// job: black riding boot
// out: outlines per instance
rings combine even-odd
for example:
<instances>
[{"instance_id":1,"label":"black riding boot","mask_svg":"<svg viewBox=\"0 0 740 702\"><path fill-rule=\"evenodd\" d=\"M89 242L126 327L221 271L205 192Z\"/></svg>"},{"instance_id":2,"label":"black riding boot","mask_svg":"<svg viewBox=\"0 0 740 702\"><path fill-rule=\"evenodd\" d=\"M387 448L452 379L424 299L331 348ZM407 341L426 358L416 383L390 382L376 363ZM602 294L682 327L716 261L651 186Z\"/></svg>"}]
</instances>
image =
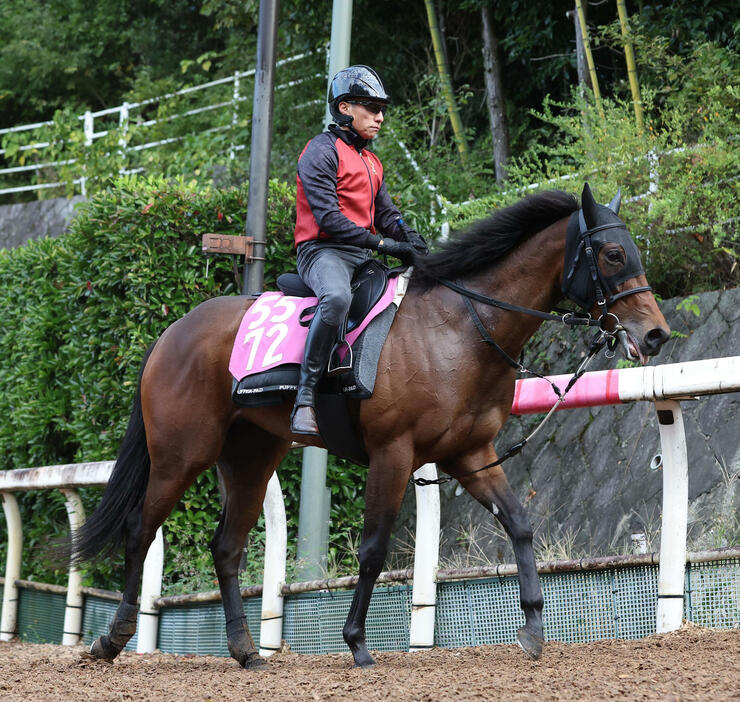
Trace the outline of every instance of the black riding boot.
<instances>
[{"instance_id":1,"label":"black riding boot","mask_svg":"<svg viewBox=\"0 0 740 702\"><path fill-rule=\"evenodd\" d=\"M315 413L315 389L322 375L327 368L330 355L336 339L339 327L327 324L323 321L318 308L310 325L305 347L304 359L301 367L295 404L291 417L291 431L296 434L320 436Z\"/></svg>"}]
</instances>

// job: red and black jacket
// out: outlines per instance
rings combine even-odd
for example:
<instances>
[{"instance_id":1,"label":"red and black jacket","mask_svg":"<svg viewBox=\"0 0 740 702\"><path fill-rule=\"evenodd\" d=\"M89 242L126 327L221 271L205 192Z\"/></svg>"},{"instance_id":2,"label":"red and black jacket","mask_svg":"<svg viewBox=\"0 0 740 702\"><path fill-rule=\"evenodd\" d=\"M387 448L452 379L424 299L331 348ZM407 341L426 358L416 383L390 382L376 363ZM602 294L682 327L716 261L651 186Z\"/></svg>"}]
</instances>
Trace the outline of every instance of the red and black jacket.
<instances>
[{"instance_id":1,"label":"red and black jacket","mask_svg":"<svg viewBox=\"0 0 740 702\"><path fill-rule=\"evenodd\" d=\"M377 156L365 148L367 142L353 132L330 125L329 130L316 136L306 145L298 160L297 178L296 223L294 237L296 246L304 241L330 239L338 243L376 249L379 239L377 232L401 240L406 239L396 222L401 216L399 211L393 204L384 184L382 164Z\"/></svg>"}]
</instances>

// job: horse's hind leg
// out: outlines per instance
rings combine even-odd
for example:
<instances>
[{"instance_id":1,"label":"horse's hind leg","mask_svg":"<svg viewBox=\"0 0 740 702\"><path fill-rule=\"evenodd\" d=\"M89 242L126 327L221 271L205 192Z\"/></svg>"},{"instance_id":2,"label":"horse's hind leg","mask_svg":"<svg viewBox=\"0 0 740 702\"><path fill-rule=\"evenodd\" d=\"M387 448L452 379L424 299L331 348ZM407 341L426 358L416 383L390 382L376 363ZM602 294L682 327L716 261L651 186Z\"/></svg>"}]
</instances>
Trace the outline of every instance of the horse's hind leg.
<instances>
[{"instance_id":1,"label":"horse's hind leg","mask_svg":"<svg viewBox=\"0 0 740 702\"><path fill-rule=\"evenodd\" d=\"M439 466L458 480L468 492L497 517L511 539L518 569L521 607L525 615L525 626L519 629L517 640L521 648L533 659L538 659L541 655L544 638L542 621L543 597L536 566L532 543L533 533L529 520L522 506L511 489L502 468L498 466L474 473L475 469L498 459L492 447L488 446L478 452L468 455L454 463L444 463Z\"/></svg>"},{"instance_id":2,"label":"horse's hind leg","mask_svg":"<svg viewBox=\"0 0 740 702\"><path fill-rule=\"evenodd\" d=\"M126 645L136 631L137 615L138 610L137 601L145 557L158 529L162 525L176 503L201 470L193 470L188 477L177 481L159 476L169 474L168 471L157 471L157 463L153 461L146 493L143 503L126 517L125 580L122 600L111 623L109 634L99 637L92 645L90 650L91 656L112 661Z\"/></svg>"},{"instance_id":3,"label":"horse's hind leg","mask_svg":"<svg viewBox=\"0 0 740 702\"><path fill-rule=\"evenodd\" d=\"M261 512L268 481L290 446L290 442L278 439L254 426L238 423L230 429L219 464L224 483L226 495L220 521L211 543L211 548L221 591L225 615L228 646L231 656L247 669L266 663L259 655L247 626L238 580L238 568L243 548L248 534L255 524Z\"/></svg>"}]
</instances>

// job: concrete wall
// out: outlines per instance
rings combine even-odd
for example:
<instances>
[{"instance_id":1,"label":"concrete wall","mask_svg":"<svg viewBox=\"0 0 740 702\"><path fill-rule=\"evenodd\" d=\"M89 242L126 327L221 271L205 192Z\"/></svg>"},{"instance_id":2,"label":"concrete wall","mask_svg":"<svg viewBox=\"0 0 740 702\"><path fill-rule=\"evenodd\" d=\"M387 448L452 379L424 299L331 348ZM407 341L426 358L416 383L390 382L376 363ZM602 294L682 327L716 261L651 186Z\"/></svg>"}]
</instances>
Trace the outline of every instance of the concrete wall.
<instances>
[{"instance_id":1,"label":"concrete wall","mask_svg":"<svg viewBox=\"0 0 740 702\"><path fill-rule=\"evenodd\" d=\"M534 528L538 557L575 557L629 552L632 532L646 533L650 550L658 550L662 493L662 473L650 470L650 461L660 450L656 413L651 403L641 403L557 412L522 453L506 462L503 467L516 494L525 505ZM740 540L740 393L735 393L682 402L689 457L689 549L737 545ZM660 305L672 329L681 336L670 340L650 365L740 354L740 288L698 296L699 316L676 309L679 299L665 301ZM513 560L509 544L498 523L487 511L465 493L457 494L455 481L441 487L443 540L441 556L446 565L474 565ZM549 322L541 328L537 341L527 348L525 365L549 374L573 372L591 334L582 330L567 331ZM538 416L512 417L495 442L499 454L525 436L542 418ZM414 494L408 490L396 530L396 562L401 562L413 528ZM602 352L588 370L614 367L619 357L607 361Z\"/></svg>"},{"instance_id":2,"label":"concrete wall","mask_svg":"<svg viewBox=\"0 0 740 702\"><path fill-rule=\"evenodd\" d=\"M13 248L21 245L30 240L46 237L56 237L63 233L75 213L75 206L85 200L80 195L70 199L61 198L0 206L0 248Z\"/></svg>"}]
</instances>

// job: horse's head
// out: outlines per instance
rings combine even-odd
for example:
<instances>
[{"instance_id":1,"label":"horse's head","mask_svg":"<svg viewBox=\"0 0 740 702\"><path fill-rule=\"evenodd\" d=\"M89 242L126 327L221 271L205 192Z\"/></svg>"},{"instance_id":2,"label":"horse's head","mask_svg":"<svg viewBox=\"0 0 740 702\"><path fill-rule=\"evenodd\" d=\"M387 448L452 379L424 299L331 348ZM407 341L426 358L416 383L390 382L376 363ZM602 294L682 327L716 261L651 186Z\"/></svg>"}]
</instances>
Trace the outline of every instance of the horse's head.
<instances>
[{"instance_id":1,"label":"horse's head","mask_svg":"<svg viewBox=\"0 0 740 702\"><path fill-rule=\"evenodd\" d=\"M616 331L626 357L646 363L646 356L656 355L670 335L670 331L663 315L658 307L645 277L638 249L622 220L617 216L622 195L620 190L608 206L598 205L586 183L582 195L582 208L572 218L568 228L562 289L564 295L602 320L602 327L612 332Z\"/></svg>"}]
</instances>

